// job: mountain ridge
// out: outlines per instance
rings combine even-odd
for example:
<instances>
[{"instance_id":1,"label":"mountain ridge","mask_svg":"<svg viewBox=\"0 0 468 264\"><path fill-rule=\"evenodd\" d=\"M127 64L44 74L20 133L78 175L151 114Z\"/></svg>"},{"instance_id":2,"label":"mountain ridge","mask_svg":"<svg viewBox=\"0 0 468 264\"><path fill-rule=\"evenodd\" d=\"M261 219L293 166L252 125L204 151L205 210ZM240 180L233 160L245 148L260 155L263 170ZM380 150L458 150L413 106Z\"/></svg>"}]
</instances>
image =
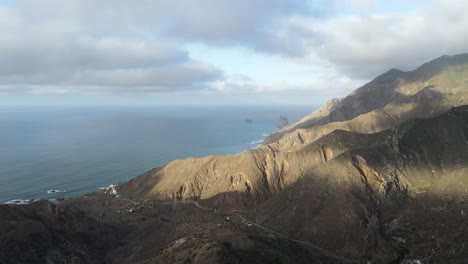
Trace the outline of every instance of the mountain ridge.
<instances>
[{"instance_id":1,"label":"mountain ridge","mask_svg":"<svg viewBox=\"0 0 468 264\"><path fill-rule=\"evenodd\" d=\"M342 121L348 120L369 112L374 109L383 107L392 100L399 85L396 81L401 78L418 83L417 92L431 85L425 82L445 69L459 65L466 65L468 62L468 53L450 56L445 55L430 61L424 64L412 71L405 72L397 69L392 69L374 79L368 83L353 91L349 96L339 99L331 99L316 111L297 122L274 133L264 141L266 145L277 141L285 134L301 128L306 128L319 125L324 125L331 122ZM380 93L375 95L377 88ZM414 94L414 91L407 91ZM374 94L368 95L371 91ZM463 80L466 81L466 75ZM340 108L344 109L337 111Z\"/></svg>"},{"instance_id":2,"label":"mountain ridge","mask_svg":"<svg viewBox=\"0 0 468 264\"><path fill-rule=\"evenodd\" d=\"M309 128L300 128L286 134L276 142L264 145L255 150L250 150L237 155L223 156L212 156L200 159L188 159L169 163L153 177L160 179L151 191L146 190L147 198L170 199L195 199L206 198L216 195L221 188L227 191L241 191L250 190L255 199L261 201L267 199L274 193L301 176L301 169L291 169L290 164L299 164L298 168L308 162L297 151L336 130L342 130L367 134L379 132L393 128L406 121L417 117L427 118L440 114L454 106L468 104L468 91L463 87L439 87L443 76L436 75L431 77L434 84L424 86L419 83L415 89L412 83L399 86L393 83L400 77L393 76L395 72L387 72L357 90L354 94L366 93L370 90L390 87L391 95L387 95L383 100L384 107L375 109L359 115L350 120L329 122L322 125L315 125ZM417 72L419 76L422 69L441 69L441 65L447 68L447 61L464 62L468 65L468 53L464 55L438 58L420 67L411 73ZM124 186L122 192L143 194L141 190L129 188L136 179ZM402 95L396 90L406 86L411 96ZM462 76L468 76L468 66ZM315 158L308 157L309 160L319 160L319 155ZM375 86L382 83L386 83L382 86ZM392 98L391 104L386 102ZM336 114L331 120L338 118ZM361 105L361 98L357 103ZM462 82L468 82L468 78ZM457 83L453 81L448 84Z\"/></svg>"}]
</instances>

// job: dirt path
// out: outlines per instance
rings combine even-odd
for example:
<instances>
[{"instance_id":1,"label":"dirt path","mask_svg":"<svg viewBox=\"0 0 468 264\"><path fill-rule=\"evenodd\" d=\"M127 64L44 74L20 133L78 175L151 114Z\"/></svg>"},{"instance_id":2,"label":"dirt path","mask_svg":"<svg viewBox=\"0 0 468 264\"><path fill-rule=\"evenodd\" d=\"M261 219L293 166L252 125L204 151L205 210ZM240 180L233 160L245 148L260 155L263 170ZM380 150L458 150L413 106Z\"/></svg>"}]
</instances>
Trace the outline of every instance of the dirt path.
<instances>
[{"instance_id":1,"label":"dirt path","mask_svg":"<svg viewBox=\"0 0 468 264\"><path fill-rule=\"evenodd\" d=\"M255 223L247 221L244 216L240 215L238 216L242 219L243 223L249 223L263 230L271 233L276 235L277 236L287 240L302 244L314 249L320 252L325 255L339 259L346 262L346 260L339 256L323 249L305 241L300 240L288 237L276 231L263 226Z\"/></svg>"}]
</instances>

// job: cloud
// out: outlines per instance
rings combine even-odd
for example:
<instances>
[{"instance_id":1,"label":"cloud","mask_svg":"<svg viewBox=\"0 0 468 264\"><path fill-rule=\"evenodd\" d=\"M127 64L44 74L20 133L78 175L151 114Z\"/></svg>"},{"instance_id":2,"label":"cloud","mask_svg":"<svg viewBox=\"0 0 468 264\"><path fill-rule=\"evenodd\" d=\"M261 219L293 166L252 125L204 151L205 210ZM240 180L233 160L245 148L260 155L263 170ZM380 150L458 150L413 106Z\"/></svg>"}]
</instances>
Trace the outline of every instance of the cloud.
<instances>
[{"instance_id":1,"label":"cloud","mask_svg":"<svg viewBox=\"0 0 468 264\"><path fill-rule=\"evenodd\" d=\"M71 17L45 17L37 18L25 16L30 9L10 7L0 7L0 62L0 85L12 87L62 86L49 91L67 90L65 86L83 86L104 87L110 86L120 88L115 90L123 91L125 87L129 91L138 90L133 88L142 88L146 91L166 91L200 89L206 83L224 78L222 71L205 62L201 62L191 59L188 53L178 46L155 35L147 38L130 38L123 30L121 34L114 34L111 29L100 32L95 28ZM35 16L42 14L40 10ZM54 1L43 1L50 3Z\"/></svg>"},{"instance_id":2,"label":"cloud","mask_svg":"<svg viewBox=\"0 0 468 264\"><path fill-rule=\"evenodd\" d=\"M364 84L367 80L358 80L337 74L332 68L322 69L322 73L316 78L302 82L285 80L268 83L259 83L250 77L242 74L234 74L226 75L224 80L214 82L209 85L210 89L217 91L221 94L228 95L237 95L242 94L248 96L278 96L283 97L284 102L288 102L288 98L301 98L302 102L309 100L311 102L323 102L331 98L344 97L354 89ZM309 72L294 72L290 74L301 75L309 75Z\"/></svg>"},{"instance_id":3,"label":"cloud","mask_svg":"<svg viewBox=\"0 0 468 264\"><path fill-rule=\"evenodd\" d=\"M210 83L223 81L225 73L206 62L195 61L183 48L184 44L197 42L209 45L225 47L239 45L262 51L268 49L280 51L288 49L291 54L297 49L276 40L277 34L275 29L281 21L292 15L316 15L307 1L295 0L255 0L251 1L205 0L201 2L188 0L172 1L159 0L130 2L123 0L71 0L67 1L53 0L19 0L0 7L0 60L5 63L0 64L0 85L13 87L60 86L60 88L39 90L61 91L68 86L73 88L87 86L107 90L107 86L115 87L115 91L127 90L164 91L203 89Z\"/></svg>"},{"instance_id":4,"label":"cloud","mask_svg":"<svg viewBox=\"0 0 468 264\"><path fill-rule=\"evenodd\" d=\"M290 39L294 39L301 60L306 63L319 64L325 67L332 67L342 74L355 79L370 79L392 68L398 68L404 70L411 70L425 62L445 54L455 54L467 52L466 41L468 34L468 17L463 14L468 7L468 2L459 0L448 0L446 1L433 1L420 8L405 12L394 13L381 11L372 13L360 12L322 19L304 16L297 16L290 19L282 25L284 32L301 32Z\"/></svg>"},{"instance_id":5,"label":"cloud","mask_svg":"<svg viewBox=\"0 0 468 264\"><path fill-rule=\"evenodd\" d=\"M157 90L163 91L168 87L172 91L186 89L186 86L195 87L203 83L221 78L222 74L211 65L202 63L186 63L184 64L168 65L158 68L123 69L109 70L97 70L84 72L75 77L74 83L84 85L93 85L123 87L130 87L134 86L143 87L153 87Z\"/></svg>"},{"instance_id":6,"label":"cloud","mask_svg":"<svg viewBox=\"0 0 468 264\"><path fill-rule=\"evenodd\" d=\"M220 0L211 0L199 1L184 0L180 1L173 1L167 7L170 11L168 16L166 16L167 26L165 33L176 38L192 41L196 41L221 46L244 45L260 49L275 38L275 32L280 22L292 15L300 14L305 15L312 15L315 10L310 9L307 1L287 0L264 0L242 1Z\"/></svg>"},{"instance_id":7,"label":"cloud","mask_svg":"<svg viewBox=\"0 0 468 264\"><path fill-rule=\"evenodd\" d=\"M216 0L205 0L201 1L183 0L174 1L160 0L146 0L129 2L125 0L103 0L99 1L87 0L70 0L66 1L54 0L19 0L19 6L31 17L36 17L40 20L46 17L52 20L68 21L74 23L95 28L103 28L110 24L96 25L96 22L117 23L127 29L144 26L146 31L156 31L163 32L176 38L229 45L251 40L263 32L274 26L281 20L295 14L310 15L318 15L328 12L327 7L331 1L317 0L312 1L296 0L252 0L248 1Z\"/></svg>"},{"instance_id":8,"label":"cloud","mask_svg":"<svg viewBox=\"0 0 468 264\"><path fill-rule=\"evenodd\" d=\"M124 0L19 0L0 7L0 85L12 87L47 87L51 91L69 91L79 89L84 91L155 92L210 89L223 93L276 93L300 91L321 91L327 95L335 93L339 95L353 85L375 77L391 68L409 70L440 55L466 52L466 39L468 35L468 17L463 13L468 7L468 2L461 0L435 0L411 6L408 1L397 0L395 6L406 6L401 10L389 7L388 1L378 0L267 0L233 1L229 0L177 1L155 0L130 1ZM262 83L255 82L255 73L240 75L214 67L215 61L197 61L183 48L195 43L218 49L239 47L310 66L314 73L310 81L294 81L294 76L284 82Z\"/></svg>"}]
</instances>

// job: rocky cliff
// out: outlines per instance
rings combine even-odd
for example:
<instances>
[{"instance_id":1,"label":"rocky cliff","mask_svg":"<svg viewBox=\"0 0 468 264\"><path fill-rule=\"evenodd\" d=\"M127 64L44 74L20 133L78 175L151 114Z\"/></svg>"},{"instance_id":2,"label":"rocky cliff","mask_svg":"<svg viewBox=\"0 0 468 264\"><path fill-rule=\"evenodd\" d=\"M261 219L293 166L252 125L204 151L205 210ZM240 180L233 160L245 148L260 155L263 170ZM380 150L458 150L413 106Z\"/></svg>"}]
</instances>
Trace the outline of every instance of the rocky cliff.
<instances>
[{"instance_id":1,"label":"rocky cliff","mask_svg":"<svg viewBox=\"0 0 468 264\"><path fill-rule=\"evenodd\" d=\"M453 107L468 104L468 54L454 56L444 56L425 64L410 73L392 70L378 77L374 80L353 92L350 96L326 105L302 120L280 131L266 141L271 142L255 150L250 150L236 155L180 160L169 163L155 173L134 179L127 184L121 186L121 191L130 196L152 198L164 200L205 199L217 200L221 206L231 202L238 206L247 206L257 204L262 202L303 176L305 172L332 159L341 153L370 144L366 140L360 142L358 136L350 142L342 139L334 131L346 131L364 134L371 134L394 128L406 121L416 118L427 118L439 115ZM335 141L339 145L329 147L320 142L327 140Z\"/></svg>"}]
</instances>

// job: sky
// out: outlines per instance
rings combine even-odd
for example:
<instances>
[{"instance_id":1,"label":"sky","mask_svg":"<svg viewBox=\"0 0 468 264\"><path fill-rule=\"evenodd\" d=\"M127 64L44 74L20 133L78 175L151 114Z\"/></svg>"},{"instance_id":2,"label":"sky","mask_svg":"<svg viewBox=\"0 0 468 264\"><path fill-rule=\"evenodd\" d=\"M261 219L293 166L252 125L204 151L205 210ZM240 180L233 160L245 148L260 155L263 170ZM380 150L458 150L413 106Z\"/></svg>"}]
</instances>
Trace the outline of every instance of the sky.
<instances>
[{"instance_id":1,"label":"sky","mask_svg":"<svg viewBox=\"0 0 468 264\"><path fill-rule=\"evenodd\" d=\"M330 99L345 96L353 90L392 68L408 71L436 57L468 52L466 41L468 37L468 1L462 0L360 0L134 0L0 0L0 105L147 104L221 105L242 104L318 105Z\"/></svg>"}]
</instances>

